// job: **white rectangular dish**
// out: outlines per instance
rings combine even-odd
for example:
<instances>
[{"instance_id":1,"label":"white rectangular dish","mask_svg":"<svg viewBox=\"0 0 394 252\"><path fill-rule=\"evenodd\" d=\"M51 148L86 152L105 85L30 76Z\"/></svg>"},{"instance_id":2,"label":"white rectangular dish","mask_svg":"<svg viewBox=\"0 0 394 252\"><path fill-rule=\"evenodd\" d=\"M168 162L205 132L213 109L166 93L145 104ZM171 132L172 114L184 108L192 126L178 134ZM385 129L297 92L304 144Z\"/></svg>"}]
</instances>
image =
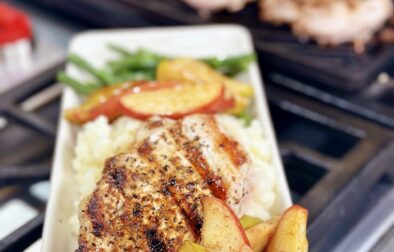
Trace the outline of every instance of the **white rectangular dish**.
<instances>
[{"instance_id":1,"label":"white rectangular dish","mask_svg":"<svg viewBox=\"0 0 394 252\"><path fill-rule=\"evenodd\" d=\"M167 28L109 30L85 32L75 37L71 43L70 52L78 54L97 67L102 66L112 55L106 47L110 43L116 44L132 50L142 47L165 55L178 56L186 56L197 58L216 56L220 57L231 56L246 53L250 53L254 51L250 34L245 28L233 25L217 25L213 26L206 26ZM74 172L71 167L71 163L74 153L74 146L76 142L77 128L64 119L64 115L60 113L59 125L54 159L51 178L51 194L47 209L43 235L43 246L42 251L74 251L77 247L77 238L71 234L71 228L68 221L74 210L73 202L77 195L77 191ZM289 191L280 158L271 122L264 91L257 63L252 63L241 78L254 87L254 96L253 109L272 147L272 161L278 181L276 189L277 197L272 214L280 213L292 204ZM77 94L71 88L65 88L62 97L61 110L78 105L80 101ZM67 73L82 80L88 78L72 66L67 66Z\"/></svg>"}]
</instances>

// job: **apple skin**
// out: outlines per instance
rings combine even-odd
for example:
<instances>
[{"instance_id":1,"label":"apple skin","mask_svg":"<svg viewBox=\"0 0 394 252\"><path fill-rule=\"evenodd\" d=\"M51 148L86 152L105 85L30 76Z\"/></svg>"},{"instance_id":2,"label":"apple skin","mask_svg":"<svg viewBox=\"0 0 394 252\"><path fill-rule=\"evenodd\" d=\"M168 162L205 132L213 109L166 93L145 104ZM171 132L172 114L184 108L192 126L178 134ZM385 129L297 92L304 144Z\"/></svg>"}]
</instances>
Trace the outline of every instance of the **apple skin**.
<instances>
[{"instance_id":1,"label":"apple skin","mask_svg":"<svg viewBox=\"0 0 394 252\"><path fill-rule=\"evenodd\" d=\"M95 119L96 118L101 115L105 116L111 121L115 119L121 115L119 100L123 95L148 91L164 88L171 88L178 84L174 82L137 81L133 81L101 88L87 97L85 102L80 106L68 109L65 112L65 118L71 122L78 124L82 124Z\"/></svg>"},{"instance_id":2,"label":"apple skin","mask_svg":"<svg viewBox=\"0 0 394 252\"><path fill-rule=\"evenodd\" d=\"M234 98L230 97L225 99L225 89L223 85L220 85L220 90L217 95L213 96L211 100L205 103L200 104L195 107L188 110L185 110L181 107L174 108L174 110L163 114L159 113L147 113L139 111L138 107L132 107L127 104L127 99L133 99L133 94L122 96L119 101L119 108L120 114L128 116L142 120L145 120L154 115L159 116L165 117L173 119L178 119L191 114L202 113L209 113L222 112L234 106ZM190 93L190 99L193 99L192 93ZM173 88L171 87L165 87L168 88ZM143 106L144 104L139 105ZM159 104L156 106L160 106Z\"/></svg>"},{"instance_id":3,"label":"apple skin","mask_svg":"<svg viewBox=\"0 0 394 252\"><path fill-rule=\"evenodd\" d=\"M158 81L180 81L186 83L192 83L197 84L219 82L225 86L226 92L234 98L234 106L226 110L226 113L230 113L236 115L245 110L251 102L253 95L253 87L240 81L229 78L218 72L203 62L197 60L185 58L177 58L179 59L165 60L160 63L157 69L156 74Z\"/></svg>"},{"instance_id":4,"label":"apple skin","mask_svg":"<svg viewBox=\"0 0 394 252\"><path fill-rule=\"evenodd\" d=\"M120 85L112 86L103 88L97 91L87 98L87 101L82 105L78 107L66 110L65 117L70 121L74 123L81 124L85 123L94 119L101 115L105 116L111 121L122 115L133 117L142 120L144 120L154 115L163 116L176 119L195 113L211 113L222 112L231 108L235 105L235 101L233 97L225 96L225 90L224 85L217 83L214 85L218 87L211 100L206 101L199 105L196 100L196 106L182 112L182 106L174 107L175 112L173 111L164 114L156 113L146 113L139 111L139 107L132 108L127 105L127 99L132 99L134 94L143 94L144 92L176 89L184 87L186 85L175 82L137 81L139 82L127 82ZM196 98L194 93L186 94L189 95L191 100ZM139 104L140 108L144 106L144 104Z\"/></svg>"},{"instance_id":5,"label":"apple skin","mask_svg":"<svg viewBox=\"0 0 394 252\"><path fill-rule=\"evenodd\" d=\"M122 105L120 101L124 96L136 93L140 93L144 92L176 87L178 84L174 82L168 82L164 83L140 81L131 85L130 88L121 90L117 93L108 98L106 101L101 103L94 107L90 111L90 120L94 119L101 115L105 116L111 121L122 115L127 115L127 111L124 111Z\"/></svg>"},{"instance_id":6,"label":"apple skin","mask_svg":"<svg viewBox=\"0 0 394 252\"><path fill-rule=\"evenodd\" d=\"M216 198L210 197L205 197L202 201L204 212L203 225L201 231L201 245L205 247L209 251L234 252L247 251L251 251L250 244L243 228L237 217L230 207L228 206L222 201Z\"/></svg>"},{"instance_id":7,"label":"apple skin","mask_svg":"<svg viewBox=\"0 0 394 252\"><path fill-rule=\"evenodd\" d=\"M226 96L225 87L223 87L223 92L219 100L218 98L215 103L213 103L206 109L205 113L211 113L224 112L234 107L235 105L235 99L233 96L227 97Z\"/></svg>"},{"instance_id":8,"label":"apple skin","mask_svg":"<svg viewBox=\"0 0 394 252\"><path fill-rule=\"evenodd\" d=\"M90 110L90 116L89 120L93 120L99 116L102 115L108 118L109 122L115 119L121 115L119 108L118 102L118 98L116 97L111 97L106 101L96 106Z\"/></svg>"}]
</instances>

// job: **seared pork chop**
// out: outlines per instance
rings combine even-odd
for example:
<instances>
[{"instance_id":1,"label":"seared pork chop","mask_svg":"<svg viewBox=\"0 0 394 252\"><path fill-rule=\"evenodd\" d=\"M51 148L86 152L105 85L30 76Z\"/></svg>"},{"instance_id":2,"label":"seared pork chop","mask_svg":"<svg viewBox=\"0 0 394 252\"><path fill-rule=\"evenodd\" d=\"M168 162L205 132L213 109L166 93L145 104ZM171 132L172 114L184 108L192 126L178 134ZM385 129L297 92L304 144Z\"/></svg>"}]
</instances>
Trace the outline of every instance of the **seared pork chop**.
<instances>
[{"instance_id":1,"label":"seared pork chop","mask_svg":"<svg viewBox=\"0 0 394 252\"><path fill-rule=\"evenodd\" d=\"M207 196L214 196L225 201L237 212L242 200L249 191L245 179L247 172L250 167L250 160L242 146L221 131L214 117L210 115L193 115L177 121L159 118L150 121L137 133L137 140L129 152L107 159L103 173L94 192L81 202L79 215L80 223L79 246L78 251L177 251L185 240L199 241L203 217L201 199Z\"/></svg>"}]
</instances>

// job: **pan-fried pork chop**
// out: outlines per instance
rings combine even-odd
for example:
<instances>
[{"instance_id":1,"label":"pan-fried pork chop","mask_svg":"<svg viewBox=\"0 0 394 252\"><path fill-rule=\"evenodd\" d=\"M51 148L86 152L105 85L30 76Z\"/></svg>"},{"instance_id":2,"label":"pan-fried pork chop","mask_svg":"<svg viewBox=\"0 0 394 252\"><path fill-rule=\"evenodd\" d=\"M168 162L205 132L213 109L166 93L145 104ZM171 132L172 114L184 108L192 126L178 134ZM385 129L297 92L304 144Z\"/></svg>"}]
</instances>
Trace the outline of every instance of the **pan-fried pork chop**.
<instances>
[{"instance_id":1,"label":"pan-fried pork chop","mask_svg":"<svg viewBox=\"0 0 394 252\"><path fill-rule=\"evenodd\" d=\"M393 14L393 4L392 0L260 0L261 14L263 20L279 24L290 24L295 34L301 37L309 37L314 39L321 44L326 44L335 45L346 42L362 41L367 42L375 32L381 28L384 24Z\"/></svg>"},{"instance_id":2,"label":"pan-fried pork chop","mask_svg":"<svg viewBox=\"0 0 394 252\"><path fill-rule=\"evenodd\" d=\"M136 142L129 152L107 159L103 173L94 192L82 201L80 207L80 217L79 251L177 251L185 240L196 241L200 240L200 231L202 224L202 208L201 199L206 196L214 196L225 201L237 212L244 196L249 192L245 178L250 166L250 160L242 146L222 132L218 126L214 116L208 115L193 115L177 121L159 118L150 120L138 133Z\"/></svg>"}]
</instances>

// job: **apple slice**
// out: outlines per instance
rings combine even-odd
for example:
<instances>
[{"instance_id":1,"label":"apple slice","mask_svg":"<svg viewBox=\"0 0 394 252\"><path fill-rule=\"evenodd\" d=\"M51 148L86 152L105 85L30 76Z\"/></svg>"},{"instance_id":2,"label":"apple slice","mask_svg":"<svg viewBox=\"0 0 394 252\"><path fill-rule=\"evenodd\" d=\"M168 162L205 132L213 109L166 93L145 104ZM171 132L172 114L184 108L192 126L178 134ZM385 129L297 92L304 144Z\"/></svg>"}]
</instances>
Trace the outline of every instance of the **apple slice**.
<instances>
[{"instance_id":1,"label":"apple slice","mask_svg":"<svg viewBox=\"0 0 394 252\"><path fill-rule=\"evenodd\" d=\"M201 232L201 245L205 247L209 251L234 252L247 251L251 251L250 245L246 235L236 215L224 202L216 198L211 197L207 197L202 200L204 214Z\"/></svg>"},{"instance_id":2,"label":"apple slice","mask_svg":"<svg viewBox=\"0 0 394 252\"><path fill-rule=\"evenodd\" d=\"M241 224L245 230L262 222L262 220L258 218L251 216L247 215L243 215L239 220Z\"/></svg>"},{"instance_id":3,"label":"apple slice","mask_svg":"<svg viewBox=\"0 0 394 252\"><path fill-rule=\"evenodd\" d=\"M224 87L221 83L206 85L193 85L181 84L174 82L137 81L139 82L127 82L119 85L102 88L88 97L85 103L80 106L66 110L65 117L70 121L74 123L81 124L93 120L99 116L104 115L111 121L122 115L126 115L140 119L145 119L153 115L167 116L175 119L193 113L210 113L221 112L234 106L235 101L233 97L224 97Z\"/></svg>"},{"instance_id":4,"label":"apple slice","mask_svg":"<svg viewBox=\"0 0 394 252\"><path fill-rule=\"evenodd\" d=\"M253 251L256 252L260 252L264 250L275 231L279 222L280 217L279 216L275 216L269 220L261 222L258 224L246 229L245 232L250 243Z\"/></svg>"},{"instance_id":5,"label":"apple slice","mask_svg":"<svg viewBox=\"0 0 394 252\"><path fill-rule=\"evenodd\" d=\"M178 84L174 82L167 82L161 83L153 81L140 81L136 82L122 84L122 88L112 91L112 95L107 97L105 100L90 110L90 114L91 118L95 118L100 115L104 115L111 121L122 115L122 108L120 103L120 99L124 96L132 94L137 94L146 92L150 92L167 89L175 88Z\"/></svg>"},{"instance_id":6,"label":"apple slice","mask_svg":"<svg viewBox=\"0 0 394 252\"><path fill-rule=\"evenodd\" d=\"M308 242L306 236L306 231L308 212L305 208L295 205L285 211L280 220L277 228L274 234L267 247L266 252L275 252L279 251L284 252L308 252Z\"/></svg>"},{"instance_id":7,"label":"apple slice","mask_svg":"<svg viewBox=\"0 0 394 252\"><path fill-rule=\"evenodd\" d=\"M252 86L237 80L229 78L216 71L206 64L197 60L185 58L179 58L172 60L165 60L160 63L156 71L157 79L159 81L180 81L183 83L190 83L197 84L218 82L224 84L226 91L226 97L229 95L234 97L234 106L226 110L227 113L238 114L246 109L251 102L253 94L253 90Z\"/></svg>"},{"instance_id":8,"label":"apple slice","mask_svg":"<svg viewBox=\"0 0 394 252\"><path fill-rule=\"evenodd\" d=\"M81 124L93 120L100 115L104 115L110 120L116 119L121 113L119 102L121 96L132 93L136 93L174 87L178 84L174 82L166 82L144 81L133 81L101 88L96 91L87 97L84 103L80 106L68 109L65 112L66 119L74 123Z\"/></svg>"},{"instance_id":9,"label":"apple slice","mask_svg":"<svg viewBox=\"0 0 394 252\"><path fill-rule=\"evenodd\" d=\"M212 113L222 109L224 98L224 86L220 83L210 83L208 84L199 85L191 84L181 84L165 88L154 90L149 90L138 93L133 93L125 95L120 98L121 113L138 119L146 119L154 115L169 117L175 119L194 113Z\"/></svg>"},{"instance_id":10,"label":"apple slice","mask_svg":"<svg viewBox=\"0 0 394 252\"><path fill-rule=\"evenodd\" d=\"M189 241L185 241L182 246L178 251L179 252L207 252L207 250L202 246L193 242Z\"/></svg>"}]
</instances>

